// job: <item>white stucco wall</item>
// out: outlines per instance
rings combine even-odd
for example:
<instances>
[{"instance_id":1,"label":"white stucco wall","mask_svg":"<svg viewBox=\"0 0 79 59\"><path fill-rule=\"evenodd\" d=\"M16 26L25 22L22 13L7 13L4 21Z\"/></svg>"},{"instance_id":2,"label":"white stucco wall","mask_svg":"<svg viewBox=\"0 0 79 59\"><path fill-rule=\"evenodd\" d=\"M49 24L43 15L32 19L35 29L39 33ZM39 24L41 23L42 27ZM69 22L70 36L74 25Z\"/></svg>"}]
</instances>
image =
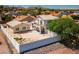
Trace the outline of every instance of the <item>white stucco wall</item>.
<instances>
[{"instance_id":1,"label":"white stucco wall","mask_svg":"<svg viewBox=\"0 0 79 59\"><path fill-rule=\"evenodd\" d=\"M6 35L7 39L9 39L17 51L18 52L20 52L19 47L19 45L13 37L9 34L8 35L8 31L7 33L2 25L1 28L2 32Z\"/></svg>"},{"instance_id":2,"label":"white stucco wall","mask_svg":"<svg viewBox=\"0 0 79 59\"><path fill-rule=\"evenodd\" d=\"M57 41L60 41L59 37L56 36L56 37L46 39L34 42L27 44L20 45L20 52L28 51L28 50L40 47L41 46L47 45L48 44L53 43Z\"/></svg>"},{"instance_id":3,"label":"white stucco wall","mask_svg":"<svg viewBox=\"0 0 79 59\"><path fill-rule=\"evenodd\" d=\"M3 26L1 26L1 29L3 32L11 42L17 51L18 53L26 51L32 49L45 45L56 42L56 41L60 41L59 37L58 36L52 37L45 39L34 42L26 44L21 44L21 45L17 43L17 42L11 35L6 32Z\"/></svg>"}]
</instances>

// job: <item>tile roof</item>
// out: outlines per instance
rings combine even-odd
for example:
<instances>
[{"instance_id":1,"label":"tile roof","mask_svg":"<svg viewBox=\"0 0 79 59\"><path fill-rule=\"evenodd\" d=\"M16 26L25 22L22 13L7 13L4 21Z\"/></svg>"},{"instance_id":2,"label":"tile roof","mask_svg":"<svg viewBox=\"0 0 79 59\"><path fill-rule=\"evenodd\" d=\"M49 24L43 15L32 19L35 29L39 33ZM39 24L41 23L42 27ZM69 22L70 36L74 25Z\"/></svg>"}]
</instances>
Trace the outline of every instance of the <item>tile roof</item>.
<instances>
[{"instance_id":1,"label":"tile roof","mask_svg":"<svg viewBox=\"0 0 79 59\"><path fill-rule=\"evenodd\" d=\"M33 16L27 15L28 16L24 15L19 15L21 16L17 16L15 19L20 21L24 21L24 20L28 21L30 19L26 19L29 17L34 18L31 20L33 20L37 19Z\"/></svg>"}]
</instances>

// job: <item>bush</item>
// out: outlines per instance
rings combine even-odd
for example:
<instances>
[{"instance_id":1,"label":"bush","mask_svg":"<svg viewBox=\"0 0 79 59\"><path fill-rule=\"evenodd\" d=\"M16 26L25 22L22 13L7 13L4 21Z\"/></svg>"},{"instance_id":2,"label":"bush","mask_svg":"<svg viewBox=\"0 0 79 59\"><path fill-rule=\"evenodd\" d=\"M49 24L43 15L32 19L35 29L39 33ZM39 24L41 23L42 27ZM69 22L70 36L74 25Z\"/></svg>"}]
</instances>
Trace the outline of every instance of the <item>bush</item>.
<instances>
[{"instance_id":1,"label":"bush","mask_svg":"<svg viewBox=\"0 0 79 59\"><path fill-rule=\"evenodd\" d=\"M78 39L79 33L79 25L75 23L73 19L71 18L60 18L60 19L53 21L52 21L48 23L48 28L50 31L54 31L55 32L59 35L61 36L62 42L63 43L69 47L73 48L77 48L79 45L79 37Z\"/></svg>"},{"instance_id":2,"label":"bush","mask_svg":"<svg viewBox=\"0 0 79 59\"><path fill-rule=\"evenodd\" d=\"M5 23L11 21L13 18L13 16L9 15L4 15L2 18L2 23Z\"/></svg>"},{"instance_id":3,"label":"bush","mask_svg":"<svg viewBox=\"0 0 79 59\"><path fill-rule=\"evenodd\" d=\"M17 38L13 38L17 41L20 40L22 40L22 38L15 37Z\"/></svg>"}]
</instances>

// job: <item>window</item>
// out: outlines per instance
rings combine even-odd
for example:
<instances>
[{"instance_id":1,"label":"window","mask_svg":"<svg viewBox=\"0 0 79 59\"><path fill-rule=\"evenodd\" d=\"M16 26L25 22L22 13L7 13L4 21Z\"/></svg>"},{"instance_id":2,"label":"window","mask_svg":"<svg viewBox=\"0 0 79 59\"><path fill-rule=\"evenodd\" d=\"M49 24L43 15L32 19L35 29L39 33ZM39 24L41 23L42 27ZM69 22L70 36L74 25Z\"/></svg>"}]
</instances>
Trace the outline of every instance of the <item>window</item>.
<instances>
[{"instance_id":1,"label":"window","mask_svg":"<svg viewBox=\"0 0 79 59\"><path fill-rule=\"evenodd\" d=\"M27 28L25 27L21 28L25 30Z\"/></svg>"},{"instance_id":2,"label":"window","mask_svg":"<svg viewBox=\"0 0 79 59\"><path fill-rule=\"evenodd\" d=\"M16 31L20 30L18 29L20 28L16 28Z\"/></svg>"}]
</instances>

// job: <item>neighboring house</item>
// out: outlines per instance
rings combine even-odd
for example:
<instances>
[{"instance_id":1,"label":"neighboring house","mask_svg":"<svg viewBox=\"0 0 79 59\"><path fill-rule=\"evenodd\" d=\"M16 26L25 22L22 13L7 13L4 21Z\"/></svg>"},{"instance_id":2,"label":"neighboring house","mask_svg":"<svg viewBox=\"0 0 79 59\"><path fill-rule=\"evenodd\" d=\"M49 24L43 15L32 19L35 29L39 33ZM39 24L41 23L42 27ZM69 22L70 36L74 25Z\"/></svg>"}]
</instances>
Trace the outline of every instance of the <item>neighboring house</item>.
<instances>
[{"instance_id":1,"label":"neighboring house","mask_svg":"<svg viewBox=\"0 0 79 59\"><path fill-rule=\"evenodd\" d=\"M62 12L63 11L52 11L51 10L50 15L56 16L59 16Z\"/></svg>"},{"instance_id":2,"label":"neighboring house","mask_svg":"<svg viewBox=\"0 0 79 59\"><path fill-rule=\"evenodd\" d=\"M71 14L68 12L62 12L59 16L67 15Z\"/></svg>"},{"instance_id":3,"label":"neighboring house","mask_svg":"<svg viewBox=\"0 0 79 59\"><path fill-rule=\"evenodd\" d=\"M50 15L38 15L37 18L36 22L35 20L36 24L40 25L37 27L37 30L41 32L42 33L46 33L47 32L48 22L48 21L53 20L59 19L58 18L58 17Z\"/></svg>"},{"instance_id":4,"label":"neighboring house","mask_svg":"<svg viewBox=\"0 0 79 59\"><path fill-rule=\"evenodd\" d=\"M15 19L22 22L22 21L26 21L30 22L37 19L35 18L37 17L32 16L28 14L29 15L21 15L16 17Z\"/></svg>"},{"instance_id":5,"label":"neighboring house","mask_svg":"<svg viewBox=\"0 0 79 59\"><path fill-rule=\"evenodd\" d=\"M79 12L75 12L68 14L71 16L75 16L79 15Z\"/></svg>"}]
</instances>

